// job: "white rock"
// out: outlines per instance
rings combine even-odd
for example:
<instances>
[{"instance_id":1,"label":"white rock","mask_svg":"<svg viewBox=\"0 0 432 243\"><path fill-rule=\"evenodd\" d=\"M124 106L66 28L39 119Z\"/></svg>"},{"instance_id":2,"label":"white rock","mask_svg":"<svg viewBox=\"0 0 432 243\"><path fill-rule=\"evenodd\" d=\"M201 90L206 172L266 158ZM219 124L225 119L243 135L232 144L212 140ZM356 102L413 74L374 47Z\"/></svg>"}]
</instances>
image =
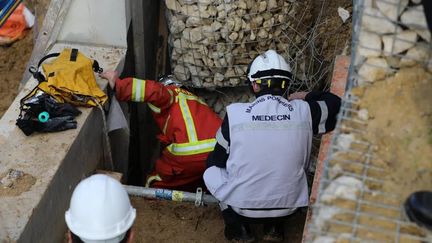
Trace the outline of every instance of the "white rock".
<instances>
[{"instance_id":1,"label":"white rock","mask_svg":"<svg viewBox=\"0 0 432 243\"><path fill-rule=\"evenodd\" d=\"M268 9L270 10L278 7L277 2L276 0L269 0L268 5Z\"/></svg>"},{"instance_id":2,"label":"white rock","mask_svg":"<svg viewBox=\"0 0 432 243\"><path fill-rule=\"evenodd\" d=\"M355 200L358 198L360 189L364 186L362 182L358 179L353 177L347 176L341 176L330 182L330 183L324 190L321 197L321 202L325 202L330 203L336 199L342 199Z\"/></svg>"},{"instance_id":3,"label":"white rock","mask_svg":"<svg viewBox=\"0 0 432 243\"><path fill-rule=\"evenodd\" d=\"M189 4L189 5L197 3L197 0L178 0L181 5ZM201 3L201 0L200 1Z\"/></svg>"},{"instance_id":4,"label":"white rock","mask_svg":"<svg viewBox=\"0 0 432 243\"><path fill-rule=\"evenodd\" d=\"M426 41L429 42L431 42L431 32L427 29L423 30L415 29L416 33Z\"/></svg>"},{"instance_id":5,"label":"white rock","mask_svg":"<svg viewBox=\"0 0 432 243\"><path fill-rule=\"evenodd\" d=\"M185 23L181 20L174 20L176 21L171 21L171 23L169 27L171 35L172 34L177 34L184 30L185 28Z\"/></svg>"},{"instance_id":6,"label":"white rock","mask_svg":"<svg viewBox=\"0 0 432 243\"><path fill-rule=\"evenodd\" d=\"M338 7L337 11L339 16L344 24L346 21L350 16L350 15L349 11L348 11L345 9L341 7Z\"/></svg>"},{"instance_id":7,"label":"white rock","mask_svg":"<svg viewBox=\"0 0 432 243\"><path fill-rule=\"evenodd\" d=\"M181 11L181 6L177 0L166 0L165 3L166 3L166 7L171 10L176 11Z\"/></svg>"},{"instance_id":8,"label":"white rock","mask_svg":"<svg viewBox=\"0 0 432 243\"><path fill-rule=\"evenodd\" d=\"M358 115L359 119L364 120L362 121L367 121L369 118L368 114L368 110L363 108L364 109L360 109L358 112Z\"/></svg>"},{"instance_id":9,"label":"white rock","mask_svg":"<svg viewBox=\"0 0 432 243\"><path fill-rule=\"evenodd\" d=\"M269 19L265 21L264 20L263 27L265 28L269 28L273 26L275 21L274 18L271 18ZM266 30L269 31L269 29Z\"/></svg>"},{"instance_id":10,"label":"white rock","mask_svg":"<svg viewBox=\"0 0 432 243\"><path fill-rule=\"evenodd\" d=\"M425 16L422 5L417 5L417 6L407 9L401 16L401 23L405 25L411 29L417 29L422 30L427 29L427 24Z\"/></svg>"},{"instance_id":11,"label":"white rock","mask_svg":"<svg viewBox=\"0 0 432 243\"><path fill-rule=\"evenodd\" d=\"M253 30L251 30L251 33L249 39L251 40L255 40L256 38L256 36Z\"/></svg>"},{"instance_id":12,"label":"white rock","mask_svg":"<svg viewBox=\"0 0 432 243\"><path fill-rule=\"evenodd\" d=\"M233 31L235 26L235 20L233 18L229 18L228 20L227 18L226 25L229 31Z\"/></svg>"},{"instance_id":13,"label":"white rock","mask_svg":"<svg viewBox=\"0 0 432 243\"><path fill-rule=\"evenodd\" d=\"M358 52L361 56L370 57L377 57L381 55L382 42L380 36L374 33L362 30L360 34L359 39L359 43Z\"/></svg>"},{"instance_id":14,"label":"white rock","mask_svg":"<svg viewBox=\"0 0 432 243\"><path fill-rule=\"evenodd\" d=\"M264 30L266 29L260 29L257 35L262 39L266 39L268 36L268 32L266 31Z\"/></svg>"},{"instance_id":15,"label":"white rock","mask_svg":"<svg viewBox=\"0 0 432 243\"><path fill-rule=\"evenodd\" d=\"M231 78L230 77L229 82L232 86L236 86L240 83L240 79L238 78Z\"/></svg>"},{"instance_id":16,"label":"white rock","mask_svg":"<svg viewBox=\"0 0 432 243\"><path fill-rule=\"evenodd\" d=\"M375 1L378 8L381 12L382 13L391 20L396 22L398 18L400 14L401 14L408 4L408 0L387 0L383 1L379 0L380 1Z\"/></svg>"},{"instance_id":17,"label":"white rock","mask_svg":"<svg viewBox=\"0 0 432 243\"><path fill-rule=\"evenodd\" d=\"M366 61L361 67L359 71L359 74L364 81L372 82L383 79L389 71L389 67L386 60L382 58L371 57L366 60Z\"/></svg>"},{"instance_id":18,"label":"white rock","mask_svg":"<svg viewBox=\"0 0 432 243\"><path fill-rule=\"evenodd\" d=\"M241 29L242 25L242 19L239 17L235 17L234 20L234 31L239 31Z\"/></svg>"},{"instance_id":19,"label":"white rock","mask_svg":"<svg viewBox=\"0 0 432 243\"><path fill-rule=\"evenodd\" d=\"M241 0L237 2L239 3L237 4L239 9L245 9L246 11L247 7L247 3L245 1Z\"/></svg>"},{"instance_id":20,"label":"white rock","mask_svg":"<svg viewBox=\"0 0 432 243\"><path fill-rule=\"evenodd\" d=\"M234 69L232 68L228 68L225 74L225 77L231 77L236 76L235 73Z\"/></svg>"},{"instance_id":21,"label":"white rock","mask_svg":"<svg viewBox=\"0 0 432 243\"><path fill-rule=\"evenodd\" d=\"M235 71L239 77L240 76L241 76L245 74L246 72L247 66L243 67L239 66L235 66Z\"/></svg>"},{"instance_id":22,"label":"white rock","mask_svg":"<svg viewBox=\"0 0 432 243\"><path fill-rule=\"evenodd\" d=\"M186 65L188 68L192 76L197 76L199 73L201 69L201 68L198 67L194 65Z\"/></svg>"},{"instance_id":23,"label":"white rock","mask_svg":"<svg viewBox=\"0 0 432 243\"><path fill-rule=\"evenodd\" d=\"M330 179L334 179L334 178L339 176L343 173L343 169L339 163L338 164L334 164L336 165L330 167L329 172L329 177Z\"/></svg>"},{"instance_id":24,"label":"white rock","mask_svg":"<svg viewBox=\"0 0 432 243\"><path fill-rule=\"evenodd\" d=\"M186 22L186 26L189 27L194 27L199 26L204 24L202 23L204 23L202 18L198 17L190 16L192 17L187 18Z\"/></svg>"},{"instance_id":25,"label":"white rock","mask_svg":"<svg viewBox=\"0 0 432 243\"><path fill-rule=\"evenodd\" d=\"M192 42L193 43L195 43L203 39L204 37L203 33L202 32L202 28L200 27L196 27L196 28L189 29L191 28L185 28L182 34L183 38Z\"/></svg>"},{"instance_id":26,"label":"white rock","mask_svg":"<svg viewBox=\"0 0 432 243\"><path fill-rule=\"evenodd\" d=\"M371 8L364 8L364 13L362 17L362 21L364 28L370 31L380 34L393 33L396 31L400 31L402 29L401 28L385 18L385 17L379 10Z\"/></svg>"},{"instance_id":27,"label":"white rock","mask_svg":"<svg viewBox=\"0 0 432 243\"><path fill-rule=\"evenodd\" d=\"M386 35L382 37L383 42L384 46L384 55L391 55L400 53L414 46L417 39L417 35L415 31L409 30L405 30L393 35Z\"/></svg>"},{"instance_id":28,"label":"white rock","mask_svg":"<svg viewBox=\"0 0 432 243\"><path fill-rule=\"evenodd\" d=\"M213 29L212 26L208 25L203 25L205 26L201 26L202 34L206 37L212 37L216 34L215 33Z\"/></svg>"},{"instance_id":29,"label":"white rock","mask_svg":"<svg viewBox=\"0 0 432 243\"><path fill-rule=\"evenodd\" d=\"M319 236L317 237L316 237L312 243L336 243L336 239L332 237L328 236Z\"/></svg>"},{"instance_id":30,"label":"white rock","mask_svg":"<svg viewBox=\"0 0 432 243\"><path fill-rule=\"evenodd\" d=\"M428 61L430 53L430 49L426 43L417 43L417 45L410 49L408 51L404 57L403 56L400 62L400 66L403 67L412 66L418 63L422 64Z\"/></svg>"},{"instance_id":31,"label":"white rock","mask_svg":"<svg viewBox=\"0 0 432 243\"><path fill-rule=\"evenodd\" d=\"M188 80L190 78L190 74L189 69L181 65L176 65L173 72L176 77L181 80Z\"/></svg>"},{"instance_id":32,"label":"white rock","mask_svg":"<svg viewBox=\"0 0 432 243\"><path fill-rule=\"evenodd\" d=\"M327 220L328 221L334 217L332 216L338 215L336 214L341 213L341 209L335 207L329 206L325 207L320 207L318 211L318 214L316 219L316 223L317 225L320 230L324 229L327 224ZM316 242L318 243L322 242L320 241Z\"/></svg>"},{"instance_id":33,"label":"white rock","mask_svg":"<svg viewBox=\"0 0 432 243\"><path fill-rule=\"evenodd\" d=\"M184 53L186 49L191 47L191 43L184 38L180 38L175 40L173 46L175 47L176 51L181 52L179 53Z\"/></svg>"},{"instance_id":34,"label":"white rock","mask_svg":"<svg viewBox=\"0 0 432 243\"><path fill-rule=\"evenodd\" d=\"M195 76L192 76L191 80L193 85L193 86L197 87L201 87L202 85L200 78Z\"/></svg>"},{"instance_id":35,"label":"white rock","mask_svg":"<svg viewBox=\"0 0 432 243\"><path fill-rule=\"evenodd\" d=\"M264 12L267 8L267 2L265 1L261 1L260 3L259 1L258 7L258 11L259 13Z\"/></svg>"},{"instance_id":36,"label":"white rock","mask_svg":"<svg viewBox=\"0 0 432 243\"><path fill-rule=\"evenodd\" d=\"M214 81L217 82L222 82L224 79L224 75L220 73L215 73L214 77Z\"/></svg>"},{"instance_id":37,"label":"white rock","mask_svg":"<svg viewBox=\"0 0 432 243\"><path fill-rule=\"evenodd\" d=\"M199 10L197 5L183 5L181 8L182 15L183 14L187 16L199 16Z\"/></svg>"},{"instance_id":38,"label":"white rock","mask_svg":"<svg viewBox=\"0 0 432 243\"><path fill-rule=\"evenodd\" d=\"M340 150L345 151L349 149L350 149L351 144L354 140L354 135L350 133L348 134L340 134L337 138L336 144Z\"/></svg>"},{"instance_id":39,"label":"white rock","mask_svg":"<svg viewBox=\"0 0 432 243\"><path fill-rule=\"evenodd\" d=\"M214 21L211 25L213 31L219 31L217 30L221 29L222 25L220 22L216 21Z\"/></svg>"}]
</instances>

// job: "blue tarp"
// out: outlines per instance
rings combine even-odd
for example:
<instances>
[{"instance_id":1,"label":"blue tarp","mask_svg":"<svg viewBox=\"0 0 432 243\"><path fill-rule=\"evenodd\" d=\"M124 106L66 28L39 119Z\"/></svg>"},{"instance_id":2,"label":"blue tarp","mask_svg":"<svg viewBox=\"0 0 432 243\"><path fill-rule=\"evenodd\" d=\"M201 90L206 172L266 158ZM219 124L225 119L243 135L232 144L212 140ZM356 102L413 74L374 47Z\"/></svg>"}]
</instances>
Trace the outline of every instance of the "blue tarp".
<instances>
[{"instance_id":1,"label":"blue tarp","mask_svg":"<svg viewBox=\"0 0 432 243\"><path fill-rule=\"evenodd\" d=\"M18 6L21 2L23 0L0 0L0 27L5 23L7 19L13 12Z\"/></svg>"}]
</instances>

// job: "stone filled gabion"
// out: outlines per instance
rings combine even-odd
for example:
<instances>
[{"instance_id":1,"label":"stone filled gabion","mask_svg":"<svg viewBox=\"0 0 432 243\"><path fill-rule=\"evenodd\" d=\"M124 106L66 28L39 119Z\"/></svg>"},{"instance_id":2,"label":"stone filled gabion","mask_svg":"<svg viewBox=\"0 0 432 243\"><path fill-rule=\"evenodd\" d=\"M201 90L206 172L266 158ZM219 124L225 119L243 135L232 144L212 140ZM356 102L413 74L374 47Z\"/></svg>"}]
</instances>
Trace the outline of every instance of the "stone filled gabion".
<instances>
[{"instance_id":1,"label":"stone filled gabion","mask_svg":"<svg viewBox=\"0 0 432 243\"><path fill-rule=\"evenodd\" d=\"M248 64L259 54L269 49L275 49L290 62L294 62L293 57L299 58L303 57L302 46L305 41L308 28L303 25L303 20L309 16L305 12L306 1L284 0L197 0L165 0L167 9L166 13L169 29L169 41L172 72L178 79L187 81L187 85L195 87L206 88L244 86L244 81ZM301 77L301 71L296 69L297 65L293 65L293 72Z\"/></svg>"},{"instance_id":2,"label":"stone filled gabion","mask_svg":"<svg viewBox=\"0 0 432 243\"><path fill-rule=\"evenodd\" d=\"M410 0L366 0L364 3L363 14L361 22L357 55L355 62L358 78L357 76L358 86L385 79L389 75L395 74L400 69L416 65L423 65L430 73L432 70L432 60L431 35L428 29L424 12L423 7L418 1Z\"/></svg>"},{"instance_id":3,"label":"stone filled gabion","mask_svg":"<svg viewBox=\"0 0 432 243\"><path fill-rule=\"evenodd\" d=\"M230 104L239 102L242 103L254 102L255 98L254 94L246 87L236 87L232 88L227 88L216 91L209 91L204 89L198 90L195 93L205 100L208 106L210 107L223 119L226 113L226 107Z\"/></svg>"}]
</instances>

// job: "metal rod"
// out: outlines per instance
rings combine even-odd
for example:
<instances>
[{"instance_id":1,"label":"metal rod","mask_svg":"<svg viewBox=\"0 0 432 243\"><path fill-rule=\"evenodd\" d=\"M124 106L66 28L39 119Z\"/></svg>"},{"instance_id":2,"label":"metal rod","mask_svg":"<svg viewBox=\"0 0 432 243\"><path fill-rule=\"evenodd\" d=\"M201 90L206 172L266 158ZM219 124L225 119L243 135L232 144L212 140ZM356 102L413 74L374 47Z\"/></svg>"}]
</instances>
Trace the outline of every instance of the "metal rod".
<instances>
[{"instance_id":1,"label":"metal rod","mask_svg":"<svg viewBox=\"0 0 432 243\"><path fill-rule=\"evenodd\" d=\"M197 193L194 193L174 190L154 188L139 187L137 186L123 185L129 195L142 197L146 198L168 200L168 201L187 202L194 202L196 207L211 204L217 204L218 200L212 196L207 194L203 193L201 188L197 188Z\"/></svg>"}]
</instances>

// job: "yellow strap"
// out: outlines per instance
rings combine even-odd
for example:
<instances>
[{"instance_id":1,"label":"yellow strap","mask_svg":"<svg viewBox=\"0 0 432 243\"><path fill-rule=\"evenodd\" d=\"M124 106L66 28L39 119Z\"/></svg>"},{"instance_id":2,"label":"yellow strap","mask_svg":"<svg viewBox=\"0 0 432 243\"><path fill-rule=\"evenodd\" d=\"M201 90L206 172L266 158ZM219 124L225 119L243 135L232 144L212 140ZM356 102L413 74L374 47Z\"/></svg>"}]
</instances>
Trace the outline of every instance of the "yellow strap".
<instances>
[{"instance_id":1,"label":"yellow strap","mask_svg":"<svg viewBox=\"0 0 432 243\"><path fill-rule=\"evenodd\" d=\"M154 104L148 103L149 108L154 112L156 113L160 113L161 111L161 109L156 106L152 105Z\"/></svg>"},{"instance_id":2,"label":"yellow strap","mask_svg":"<svg viewBox=\"0 0 432 243\"><path fill-rule=\"evenodd\" d=\"M213 151L216 143L216 139L212 139L202 140L202 141L190 143L184 143L180 144L174 143L167 146L167 149L171 154L176 155L192 155L209 152Z\"/></svg>"},{"instance_id":3,"label":"yellow strap","mask_svg":"<svg viewBox=\"0 0 432 243\"><path fill-rule=\"evenodd\" d=\"M150 187L151 184L155 181L162 181L161 177L158 175L155 175L148 177L146 182L145 187Z\"/></svg>"},{"instance_id":4,"label":"yellow strap","mask_svg":"<svg viewBox=\"0 0 432 243\"><path fill-rule=\"evenodd\" d=\"M163 134L166 134L166 131L169 119L170 119L170 115L169 114L166 120L162 131L163 131Z\"/></svg>"},{"instance_id":5,"label":"yellow strap","mask_svg":"<svg viewBox=\"0 0 432 243\"><path fill-rule=\"evenodd\" d=\"M146 82L147 81L134 78L133 80L132 87L132 94L131 101L139 102L143 102L145 98L145 90Z\"/></svg>"},{"instance_id":6,"label":"yellow strap","mask_svg":"<svg viewBox=\"0 0 432 243\"><path fill-rule=\"evenodd\" d=\"M168 91L170 95L170 106L173 102L173 98L174 96L172 90L168 89Z\"/></svg>"}]
</instances>

